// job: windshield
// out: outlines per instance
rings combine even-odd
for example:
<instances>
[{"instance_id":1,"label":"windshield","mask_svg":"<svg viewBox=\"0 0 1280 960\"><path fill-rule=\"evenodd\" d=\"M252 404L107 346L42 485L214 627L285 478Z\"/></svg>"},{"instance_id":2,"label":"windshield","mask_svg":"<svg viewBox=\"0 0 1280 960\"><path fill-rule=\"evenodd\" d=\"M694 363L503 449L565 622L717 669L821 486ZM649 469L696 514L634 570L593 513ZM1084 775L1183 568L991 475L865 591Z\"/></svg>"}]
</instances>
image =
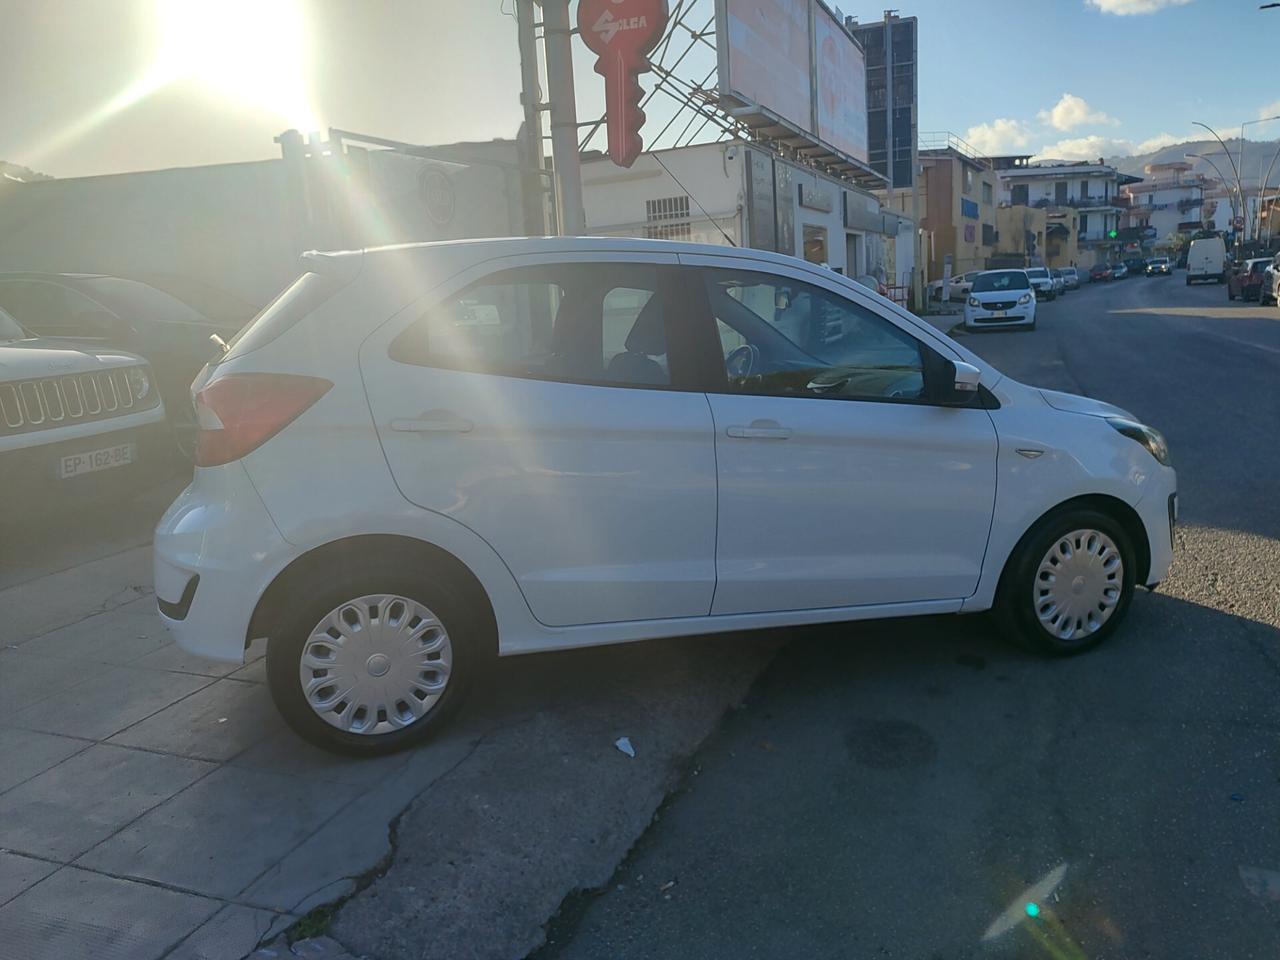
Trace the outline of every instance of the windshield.
<instances>
[{"instance_id":1,"label":"windshield","mask_svg":"<svg viewBox=\"0 0 1280 960\"><path fill-rule=\"evenodd\" d=\"M973 283L972 292L976 293L996 291L1028 290L1030 286L1026 272L1022 271L1001 271L980 274Z\"/></svg>"},{"instance_id":2,"label":"windshield","mask_svg":"<svg viewBox=\"0 0 1280 960\"><path fill-rule=\"evenodd\" d=\"M1048 279L1047 271L1043 268L1031 268L1025 271L1028 276L1033 279Z\"/></svg>"},{"instance_id":3,"label":"windshield","mask_svg":"<svg viewBox=\"0 0 1280 960\"><path fill-rule=\"evenodd\" d=\"M23 339L27 336L20 325L10 316L2 310L0 310L0 342L11 342L17 340Z\"/></svg>"}]
</instances>

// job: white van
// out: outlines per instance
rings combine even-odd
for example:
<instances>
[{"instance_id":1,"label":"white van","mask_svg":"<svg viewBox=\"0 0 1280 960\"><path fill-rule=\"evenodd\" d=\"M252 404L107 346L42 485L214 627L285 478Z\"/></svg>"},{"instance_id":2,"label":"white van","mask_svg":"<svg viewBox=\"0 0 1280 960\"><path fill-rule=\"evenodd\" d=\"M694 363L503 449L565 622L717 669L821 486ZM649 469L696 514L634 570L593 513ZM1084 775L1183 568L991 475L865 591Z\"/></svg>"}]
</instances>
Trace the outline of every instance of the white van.
<instances>
[{"instance_id":1,"label":"white van","mask_svg":"<svg viewBox=\"0 0 1280 960\"><path fill-rule=\"evenodd\" d=\"M1220 283L1225 283L1227 278L1226 265L1226 251L1224 242L1219 236L1192 240L1188 251L1186 284L1189 285L1194 282L1211 280Z\"/></svg>"}]
</instances>

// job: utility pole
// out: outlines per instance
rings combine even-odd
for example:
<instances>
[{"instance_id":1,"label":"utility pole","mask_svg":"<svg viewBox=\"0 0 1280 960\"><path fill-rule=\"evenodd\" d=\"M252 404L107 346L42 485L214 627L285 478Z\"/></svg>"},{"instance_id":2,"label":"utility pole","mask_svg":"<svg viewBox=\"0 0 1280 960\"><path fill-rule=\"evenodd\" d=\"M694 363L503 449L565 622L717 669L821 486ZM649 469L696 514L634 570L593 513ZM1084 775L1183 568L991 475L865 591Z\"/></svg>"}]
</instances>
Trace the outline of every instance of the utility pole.
<instances>
[{"instance_id":1,"label":"utility pole","mask_svg":"<svg viewBox=\"0 0 1280 960\"><path fill-rule=\"evenodd\" d=\"M585 213L583 204L572 55L572 38L567 0L542 0L544 44L547 76L553 165L556 177L560 235L581 235L585 230Z\"/></svg>"},{"instance_id":2,"label":"utility pole","mask_svg":"<svg viewBox=\"0 0 1280 960\"><path fill-rule=\"evenodd\" d=\"M534 0L515 0L521 76L521 102L524 116L520 145L522 173L521 177L525 228L531 236L547 234L543 169L542 127L540 112L542 108L539 86L538 60L534 22Z\"/></svg>"}]
</instances>

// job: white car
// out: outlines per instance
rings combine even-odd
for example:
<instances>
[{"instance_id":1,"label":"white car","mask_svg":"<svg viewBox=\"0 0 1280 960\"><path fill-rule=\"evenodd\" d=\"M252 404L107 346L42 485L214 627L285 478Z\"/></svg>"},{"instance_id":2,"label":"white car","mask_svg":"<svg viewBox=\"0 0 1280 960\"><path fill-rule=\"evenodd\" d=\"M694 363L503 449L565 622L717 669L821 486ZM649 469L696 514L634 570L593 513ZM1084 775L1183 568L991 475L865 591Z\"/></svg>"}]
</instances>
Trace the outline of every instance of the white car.
<instances>
[{"instance_id":1,"label":"white car","mask_svg":"<svg viewBox=\"0 0 1280 960\"><path fill-rule=\"evenodd\" d=\"M962 302L969 294L973 281L982 271L970 271L963 274L956 275L950 278L949 285L950 294L948 299L953 301ZM928 284L930 300L943 300L943 292L944 282L941 278Z\"/></svg>"},{"instance_id":2,"label":"white car","mask_svg":"<svg viewBox=\"0 0 1280 960\"><path fill-rule=\"evenodd\" d=\"M1066 290L1075 290L1079 288L1080 284L1079 272L1075 266L1060 269L1065 283Z\"/></svg>"},{"instance_id":3,"label":"white car","mask_svg":"<svg viewBox=\"0 0 1280 960\"><path fill-rule=\"evenodd\" d=\"M1031 283L1032 288L1037 299L1046 300L1054 300L1057 294L1055 283L1048 269L1043 267L1027 267L1025 272Z\"/></svg>"},{"instance_id":4,"label":"white car","mask_svg":"<svg viewBox=\"0 0 1280 960\"><path fill-rule=\"evenodd\" d=\"M1008 269L984 272L975 280L964 308L964 326L968 329L992 329L1007 328L1036 329L1036 299L1025 269Z\"/></svg>"},{"instance_id":5,"label":"white car","mask_svg":"<svg viewBox=\"0 0 1280 960\"><path fill-rule=\"evenodd\" d=\"M120 351L73 344L67 341L32 337L10 316L0 309L0 469L5 495L0 512L6 519L31 516L108 493L125 493L137 482L137 475L162 463L167 447L164 409L149 366L141 357Z\"/></svg>"},{"instance_id":6,"label":"white car","mask_svg":"<svg viewBox=\"0 0 1280 960\"><path fill-rule=\"evenodd\" d=\"M662 637L994 608L1009 634L1048 654L1074 654L1103 640L1122 620L1136 586L1157 584L1171 565L1176 479L1161 435L1112 405L1017 384L912 314L843 275L775 253L697 244L609 238L536 238L418 244L304 257L306 273L236 338L193 384L199 430L195 478L160 520L155 537L155 590L161 615L186 651L224 661L239 662L250 639L266 637L269 686L280 711L299 734L328 748L367 755L416 743L451 715L487 658Z\"/></svg>"}]
</instances>

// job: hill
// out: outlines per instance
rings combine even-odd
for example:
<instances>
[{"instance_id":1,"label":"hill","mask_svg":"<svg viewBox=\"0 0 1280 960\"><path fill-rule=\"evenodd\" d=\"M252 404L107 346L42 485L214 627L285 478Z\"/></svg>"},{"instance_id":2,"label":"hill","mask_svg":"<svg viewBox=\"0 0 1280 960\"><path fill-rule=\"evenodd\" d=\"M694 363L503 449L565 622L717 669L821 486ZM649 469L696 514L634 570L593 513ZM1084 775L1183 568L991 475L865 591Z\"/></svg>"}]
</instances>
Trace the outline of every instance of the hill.
<instances>
[{"instance_id":1,"label":"hill","mask_svg":"<svg viewBox=\"0 0 1280 960\"><path fill-rule=\"evenodd\" d=\"M1106 161L1124 173L1142 176L1145 164L1184 161L1186 153L1208 155L1228 179L1234 179L1230 161L1222 154L1222 147L1215 139L1180 142L1145 154L1108 157ZM1241 178L1246 188L1257 185L1275 157L1280 141L1244 141L1243 163L1240 163L1241 140L1237 137L1225 141L1231 155L1240 165ZM1212 166L1205 160L1191 159L1195 171L1211 177L1217 176ZM1269 179L1269 186L1280 186L1280 160L1276 160Z\"/></svg>"},{"instance_id":2,"label":"hill","mask_svg":"<svg viewBox=\"0 0 1280 960\"><path fill-rule=\"evenodd\" d=\"M48 175L34 171L24 166L0 160L0 178L7 178L26 182L51 179Z\"/></svg>"}]
</instances>

